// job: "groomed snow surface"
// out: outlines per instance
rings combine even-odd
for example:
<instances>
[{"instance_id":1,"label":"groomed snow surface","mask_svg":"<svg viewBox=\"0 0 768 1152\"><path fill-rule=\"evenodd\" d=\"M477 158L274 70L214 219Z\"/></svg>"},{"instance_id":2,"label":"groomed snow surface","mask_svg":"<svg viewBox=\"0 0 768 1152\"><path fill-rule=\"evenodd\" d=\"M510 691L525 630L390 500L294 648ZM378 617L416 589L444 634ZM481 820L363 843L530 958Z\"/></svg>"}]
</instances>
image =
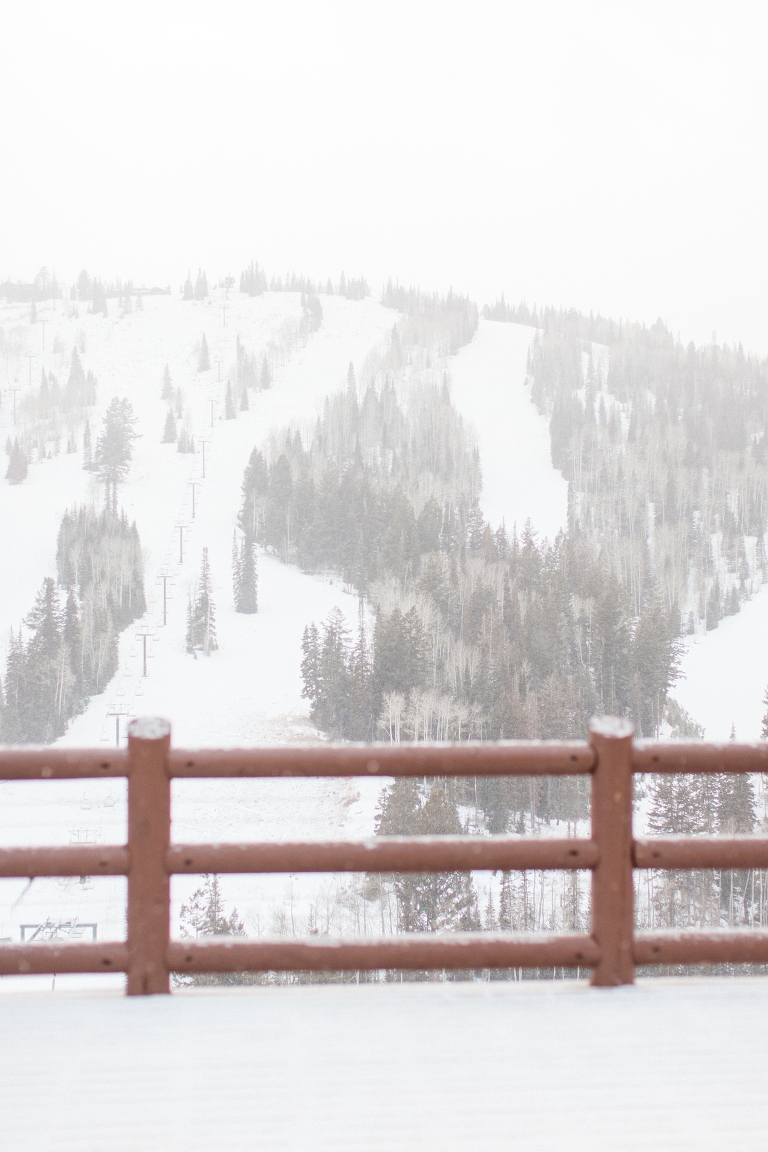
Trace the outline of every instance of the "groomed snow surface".
<instances>
[{"instance_id":1,"label":"groomed snow surface","mask_svg":"<svg viewBox=\"0 0 768 1152\"><path fill-rule=\"evenodd\" d=\"M681 666L684 675L674 686L672 692L681 705L703 726L708 740L721 741L729 739L733 727L738 741L755 741L761 739L761 722L766 709L763 699L768 683L768 586L763 586L751 601L743 603L738 614L721 620L717 628L688 642Z\"/></svg>"},{"instance_id":2,"label":"groomed snow surface","mask_svg":"<svg viewBox=\"0 0 768 1152\"><path fill-rule=\"evenodd\" d=\"M768 1012L768 981L736 980L645 981L635 988L597 991L574 983L354 985L182 993L169 998L15 996L2 1000L3 1042L0 1046L0 1127L4 1147L17 1152L420 1152L761 1152L768 1146L768 1045L760 1022Z\"/></svg>"},{"instance_id":3,"label":"groomed snow surface","mask_svg":"<svg viewBox=\"0 0 768 1152\"><path fill-rule=\"evenodd\" d=\"M476 339L459 351L451 363L451 399L477 435L483 476L482 511L494 528L504 521L510 534L515 525L519 536L529 517L541 540L545 535L552 542L559 531L567 527L567 481L552 467L548 420L537 413L525 384L527 354L536 330L525 326L481 319Z\"/></svg>"}]
</instances>

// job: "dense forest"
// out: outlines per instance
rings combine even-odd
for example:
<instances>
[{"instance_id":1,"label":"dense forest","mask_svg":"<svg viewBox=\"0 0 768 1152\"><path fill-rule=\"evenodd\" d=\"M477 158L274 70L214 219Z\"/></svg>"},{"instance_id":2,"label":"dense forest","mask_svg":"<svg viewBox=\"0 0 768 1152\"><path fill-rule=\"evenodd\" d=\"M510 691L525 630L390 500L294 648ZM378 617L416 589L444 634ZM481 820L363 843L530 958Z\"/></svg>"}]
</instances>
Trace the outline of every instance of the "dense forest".
<instances>
[{"instance_id":1,"label":"dense forest","mask_svg":"<svg viewBox=\"0 0 768 1152\"><path fill-rule=\"evenodd\" d=\"M764 535L768 508L768 364L736 347L681 345L660 321L649 328L549 309L536 314L524 307L511 309L499 304L487 314L538 325L529 360L528 377L533 402L550 420L552 460L570 484L569 535L587 541L590 550L627 590L636 616L656 587L682 633L714 628L724 615L735 613L766 576Z\"/></svg>"},{"instance_id":2,"label":"dense forest","mask_svg":"<svg viewBox=\"0 0 768 1152\"><path fill-rule=\"evenodd\" d=\"M601 710L634 715L644 733L656 731L678 658L677 625L660 587L652 586L639 611L621 575L607 568L582 535L571 531L552 542L540 541L529 523L518 536L484 522L478 506L481 478L477 451L451 403L444 356L472 337L478 320L472 304L454 295L442 300L388 287L384 299L404 310L387 343L364 364L362 389L350 369L346 390L328 401L307 445L297 430L273 438L266 457L254 450L244 480L240 525L246 535L309 571L337 571L372 607L376 622L352 638L337 617L308 626L304 643L304 688L317 723L335 737L409 739L564 737L584 734L588 717Z\"/></svg>"},{"instance_id":3,"label":"dense forest","mask_svg":"<svg viewBox=\"0 0 768 1152\"><path fill-rule=\"evenodd\" d=\"M33 607L17 633L11 633L0 715L0 741L8 743L49 743L65 732L67 721L83 709L91 696L102 691L118 669L118 634L146 611L141 547L136 526L108 507L100 513L84 506L63 515L57 543L57 582L50 577L44 580Z\"/></svg>"},{"instance_id":4,"label":"dense forest","mask_svg":"<svg viewBox=\"0 0 768 1152\"><path fill-rule=\"evenodd\" d=\"M104 487L105 501L101 512L85 505L64 513L59 529L56 552L57 580L47 576L23 625L10 635L5 678L0 695L0 743L50 742L64 733L68 720L82 711L92 695L102 692L118 668L118 634L145 613L144 562L137 526L118 510L118 490L128 474L136 435L134 413L128 400L115 397L109 405L92 452L88 423L83 464ZM88 387L87 378L80 373L79 388ZM79 362L74 351L73 366Z\"/></svg>"}]
</instances>

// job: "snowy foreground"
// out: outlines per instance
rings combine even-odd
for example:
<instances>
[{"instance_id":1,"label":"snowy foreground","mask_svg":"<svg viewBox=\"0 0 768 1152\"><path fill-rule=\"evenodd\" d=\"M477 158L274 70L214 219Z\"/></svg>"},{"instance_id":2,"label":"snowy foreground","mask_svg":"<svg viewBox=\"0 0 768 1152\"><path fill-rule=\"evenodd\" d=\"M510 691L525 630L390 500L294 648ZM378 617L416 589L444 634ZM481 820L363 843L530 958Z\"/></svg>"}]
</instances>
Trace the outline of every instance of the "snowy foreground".
<instances>
[{"instance_id":1,"label":"snowy foreground","mask_svg":"<svg viewBox=\"0 0 768 1152\"><path fill-rule=\"evenodd\" d=\"M242 1150L313 1152L454 1152L565 1152L759 1152L768 1147L768 1044L756 1021L768 1013L768 981L752 980L647 981L631 989L593 990L571 983L303 987L235 992L196 991L167 998L125 999L118 996L14 996L3 1000L4 1042L0 1047L0 1098L4 1146L17 1152L175 1152L235 1152Z\"/></svg>"}]
</instances>

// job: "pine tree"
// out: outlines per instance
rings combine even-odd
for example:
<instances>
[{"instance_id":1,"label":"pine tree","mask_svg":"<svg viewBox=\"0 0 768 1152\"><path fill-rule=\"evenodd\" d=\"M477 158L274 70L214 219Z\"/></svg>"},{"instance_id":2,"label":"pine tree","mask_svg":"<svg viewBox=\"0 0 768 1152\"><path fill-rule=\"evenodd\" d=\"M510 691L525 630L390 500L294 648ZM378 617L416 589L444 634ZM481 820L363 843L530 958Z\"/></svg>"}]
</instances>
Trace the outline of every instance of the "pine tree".
<instances>
[{"instance_id":1,"label":"pine tree","mask_svg":"<svg viewBox=\"0 0 768 1152\"><path fill-rule=\"evenodd\" d=\"M272 378L266 354L263 357L262 361L259 384L260 390L266 390L270 388L272 380Z\"/></svg>"},{"instance_id":2,"label":"pine tree","mask_svg":"<svg viewBox=\"0 0 768 1152\"><path fill-rule=\"evenodd\" d=\"M460 872L438 874L402 874L395 877L394 886L397 901L399 927L406 931L476 930L481 927L476 895L470 874ZM420 805L415 782L398 781L389 791L376 824L377 835L457 835L463 832L449 781L437 780L431 786L425 805Z\"/></svg>"},{"instance_id":3,"label":"pine tree","mask_svg":"<svg viewBox=\"0 0 768 1152\"><path fill-rule=\"evenodd\" d=\"M320 696L321 689L320 678L320 652L319 633L315 622L305 627L301 643L302 655L300 670L303 684L301 694L303 699L310 699L310 716L314 715Z\"/></svg>"},{"instance_id":4,"label":"pine tree","mask_svg":"<svg viewBox=\"0 0 768 1152\"><path fill-rule=\"evenodd\" d=\"M236 570L235 591L235 610L240 613L247 614L253 614L257 612L257 586L258 582L255 549L255 544L246 537L244 537L238 554L236 539L233 539L233 564Z\"/></svg>"},{"instance_id":5,"label":"pine tree","mask_svg":"<svg viewBox=\"0 0 768 1152\"><path fill-rule=\"evenodd\" d=\"M13 445L5 478L13 485L19 484L27 477L28 471L28 464L26 455L21 448L17 437Z\"/></svg>"},{"instance_id":6,"label":"pine tree","mask_svg":"<svg viewBox=\"0 0 768 1152\"><path fill-rule=\"evenodd\" d=\"M241 394L240 409L242 411L249 411L249 404L247 388L243 387Z\"/></svg>"},{"instance_id":7,"label":"pine tree","mask_svg":"<svg viewBox=\"0 0 768 1152\"><path fill-rule=\"evenodd\" d=\"M116 509L117 501L117 485L123 482L128 474L134 443L138 435L133 429L136 419L131 405L128 400L115 397L110 403L103 421L103 429L98 438L94 458L94 468L100 481L106 485L106 503Z\"/></svg>"},{"instance_id":8,"label":"pine tree","mask_svg":"<svg viewBox=\"0 0 768 1152\"><path fill-rule=\"evenodd\" d=\"M242 937L246 935L244 925L235 907L228 916L218 874L205 874L202 878L202 885L194 891L189 901L182 904L180 911L180 926L182 938L195 938L215 936L227 936ZM195 986L235 986L261 984L265 980L261 974L232 972L228 973L207 973L178 978L180 984Z\"/></svg>"},{"instance_id":9,"label":"pine tree","mask_svg":"<svg viewBox=\"0 0 768 1152\"><path fill-rule=\"evenodd\" d=\"M231 381L227 385L225 401L225 419L229 420L237 418L233 400Z\"/></svg>"},{"instance_id":10,"label":"pine tree","mask_svg":"<svg viewBox=\"0 0 768 1152\"><path fill-rule=\"evenodd\" d=\"M66 661L62 659L63 619L53 579L46 578L36 598L34 606L23 622L31 632L24 658L26 687L24 737L30 741L48 743L63 733L66 725L67 703L70 687Z\"/></svg>"},{"instance_id":11,"label":"pine tree","mask_svg":"<svg viewBox=\"0 0 768 1152\"><path fill-rule=\"evenodd\" d=\"M766 711L763 716L761 730L761 738L768 741L768 687L767 687L762 700L763 703L766 707Z\"/></svg>"},{"instance_id":12,"label":"pine tree","mask_svg":"<svg viewBox=\"0 0 768 1152\"><path fill-rule=\"evenodd\" d=\"M91 434L89 421L86 421L83 436L83 469L89 471L93 471L93 458Z\"/></svg>"},{"instance_id":13,"label":"pine tree","mask_svg":"<svg viewBox=\"0 0 768 1152\"><path fill-rule=\"evenodd\" d=\"M241 578L240 559L240 555L238 547L236 529L233 529L233 537L231 559L233 586L233 598L236 612L239 599L239 594Z\"/></svg>"},{"instance_id":14,"label":"pine tree","mask_svg":"<svg viewBox=\"0 0 768 1152\"><path fill-rule=\"evenodd\" d=\"M190 274L188 271L188 275L184 284L182 291L184 301L194 300L194 287L192 283Z\"/></svg>"},{"instance_id":15,"label":"pine tree","mask_svg":"<svg viewBox=\"0 0 768 1152\"><path fill-rule=\"evenodd\" d=\"M62 635L68 667L71 677L71 693L74 700L80 701L83 694L83 644L82 629L74 588L69 588L64 615Z\"/></svg>"},{"instance_id":16,"label":"pine tree","mask_svg":"<svg viewBox=\"0 0 768 1152\"><path fill-rule=\"evenodd\" d=\"M206 274L199 269L195 285L194 294L194 298L197 300L201 300L208 296L209 292Z\"/></svg>"},{"instance_id":17,"label":"pine tree","mask_svg":"<svg viewBox=\"0 0 768 1152\"><path fill-rule=\"evenodd\" d=\"M173 411L169 408L167 415L164 428L162 443L172 443L176 442L177 436L177 432L176 421L174 417Z\"/></svg>"},{"instance_id":18,"label":"pine tree","mask_svg":"<svg viewBox=\"0 0 768 1152\"><path fill-rule=\"evenodd\" d=\"M161 399L167 401L173 398L173 389L171 376L168 364L166 364L163 377L163 386L161 394Z\"/></svg>"},{"instance_id":19,"label":"pine tree","mask_svg":"<svg viewBox=\"0 0 768 1152\"><path fill-rule=\"evenodd\" d=\"M188 622L186 638L186 650L191 653L202 651L206 656L218 648L215 621L215 607L212 597L212 585L207 546L203 551L200 575L197 594L190 602L188 610Z\"/></svg>"},{"instance_id":20,"label":"pine tree","mask_svg":"<svg viewBox=\"0 0 768 1152\"><path fill-rule=\"evenodd\" d=\"M210 370L210 362L208 345L205 333L203 333L198 364L198 371L202 372Z\"/></svg>"}]
</instances>

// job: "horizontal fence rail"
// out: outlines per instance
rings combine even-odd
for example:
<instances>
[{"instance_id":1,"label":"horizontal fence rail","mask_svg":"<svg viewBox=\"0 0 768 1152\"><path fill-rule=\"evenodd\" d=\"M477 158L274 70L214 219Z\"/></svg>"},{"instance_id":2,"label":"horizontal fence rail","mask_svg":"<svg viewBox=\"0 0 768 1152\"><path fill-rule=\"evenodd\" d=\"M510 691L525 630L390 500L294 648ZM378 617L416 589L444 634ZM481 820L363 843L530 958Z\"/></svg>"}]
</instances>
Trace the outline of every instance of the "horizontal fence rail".
<instances>
[{"instance_id":1,"label":"horizontal fence rail","mask_svg":"<svg viewBox=\"0 0 768 1152\"><path fill-rule=\"evenodd\" d=\"M170 726L163 720L144 718L130 724L128 751L9 749L0 751L0 780L128 778L128 843L124 846L79 846L0 849L0 877L126 876L128 881L127 943L30 943L0 945L0 975L18 974L126 972L128 994L168 993L170 973L297 971L466 970L565 967L592 969L592 984L610 986L632 983L636 965L768 963L768 930L635 931L634 922L633 869L768 869L768 838L632 837L632 782L634 773L768 773L768 744L634 743L631 723L602 716L591 721L589 742L512 742L442 745L358 745L193 752L170 749ZM344 940L326 939L256 941L220 939L172 941L170 937L170 877L175 874L342 872L399 873L531 869L591 871L592 921L590 934L436 933ZM171 844L171 780L187 778L419 777L540 776L590 775L592 832L589 839L485 836L376 837L360 841Z\"/></svg>"}]
</instances>

